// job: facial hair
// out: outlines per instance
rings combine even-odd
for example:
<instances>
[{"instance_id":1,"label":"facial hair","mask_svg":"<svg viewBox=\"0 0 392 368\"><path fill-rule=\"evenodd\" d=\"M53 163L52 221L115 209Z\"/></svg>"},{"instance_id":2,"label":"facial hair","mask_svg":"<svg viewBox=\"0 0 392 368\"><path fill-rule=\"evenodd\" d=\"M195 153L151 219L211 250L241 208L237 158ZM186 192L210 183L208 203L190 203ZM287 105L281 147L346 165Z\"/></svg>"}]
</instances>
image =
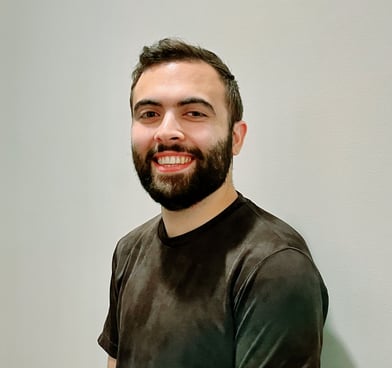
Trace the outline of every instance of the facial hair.
<instances>
[{"instance_id":1,"label":"facial hair","mask_svg":"<svg viewBox=\"0 0 392 368\"><path fill-rule=\"evenodd\" d=\"M134 165L141 183L144 188L149 194L153 200L159 203L165 208L172 211L177 211L188 208L202 200L220 188L226 179L232 160L232 135L230 131L227 138L219 141L204 154L199 148L187 148L177 144L172 146L168 146L160 144L156 149L149 150L144 159L133 146L132 148ZM166 150L189 153L194 156L196 163L193 172L184 174L161 175L158 173L153 173L152 165L153 157L157 152L162 152Z\"/></svg>"}]
</instances>

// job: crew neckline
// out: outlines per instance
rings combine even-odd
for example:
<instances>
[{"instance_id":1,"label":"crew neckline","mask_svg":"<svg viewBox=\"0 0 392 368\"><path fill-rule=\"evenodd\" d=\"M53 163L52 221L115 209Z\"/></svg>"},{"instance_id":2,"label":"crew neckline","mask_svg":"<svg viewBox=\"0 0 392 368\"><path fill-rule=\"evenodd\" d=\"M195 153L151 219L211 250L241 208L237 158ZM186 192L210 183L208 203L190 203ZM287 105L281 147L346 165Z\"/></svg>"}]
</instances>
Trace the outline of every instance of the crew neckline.
<instances>
[{"instance_id":1,"label":"crew neckline","mask_svg":"<svg viewBox=\"0 0 392 368\"><path fill-rule=\"evenodd\" d=\"M162 243L166 246L173 248L180 247L189 244L193 238L194 239L196 235L200 235L208 231L219 222L224 218L228 216L233 212L239 207L245 203L245 200L241 193L237 192L238 196L232 203L212 219L196 228L190 231L180 235L173 237L168 237L162 217L159 221L158 226L158 236Z\"/></svg>"}]
</instances>

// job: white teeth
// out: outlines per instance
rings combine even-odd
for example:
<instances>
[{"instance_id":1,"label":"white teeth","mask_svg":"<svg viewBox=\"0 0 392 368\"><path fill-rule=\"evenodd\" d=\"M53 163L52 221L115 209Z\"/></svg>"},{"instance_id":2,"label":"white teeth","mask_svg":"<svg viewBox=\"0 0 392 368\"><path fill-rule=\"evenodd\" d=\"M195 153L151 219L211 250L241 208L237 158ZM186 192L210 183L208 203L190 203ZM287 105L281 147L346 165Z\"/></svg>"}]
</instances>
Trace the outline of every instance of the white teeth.
<instances>
[{"instance_id":1,"label":"white teeth","mask_svg":"<svg viewBox=\"0 0 392 368\"><path fill-rule=\"evenodd\" d=\"M169 165L182 164L189 163L191 160L191 158L187 156L164 156L157 159L158 163L162 165Z\"/></svg>"}]
</instances>

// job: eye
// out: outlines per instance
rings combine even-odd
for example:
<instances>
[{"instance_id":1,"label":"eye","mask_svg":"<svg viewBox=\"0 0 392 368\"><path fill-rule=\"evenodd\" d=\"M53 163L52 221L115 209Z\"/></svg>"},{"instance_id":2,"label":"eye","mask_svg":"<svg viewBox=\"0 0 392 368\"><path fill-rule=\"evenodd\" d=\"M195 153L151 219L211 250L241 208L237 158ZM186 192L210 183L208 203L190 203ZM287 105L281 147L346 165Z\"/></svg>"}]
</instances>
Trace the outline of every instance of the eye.
<instances>
[{"instance_id":1,"label":"eye","mask_svg":"<svg viewBox=\"0 0 392 368\"><path fill-rule=\"evenodd\" d=\"M185 114L188 116L197 118L200 117L206 117L207 115L202 112L198 111L189 111Z\"/></svg>"},{"instance_id":2,"label":"eye","mask_svg":"<svg viewBox=\"0 0 392 368\"><path fill-rule=\"evenodd\" d=\"M146 111L139 114L139 118L142 119L149 119L154 118L158 116L158 113L154 111Z\"/></svg>"},{"instance_id":3,"label":"eye","mask_svg":"<svg viewBox=\"0 0 392 368\"><path fill-rule=\"evenodd\" d=\"M145 110L140 110L140 111L136 113L136 120L140 121L142 123L151 123L155 122L159 119L160 115L158 111L143 109Z\"/></svg>"}]
</instances>

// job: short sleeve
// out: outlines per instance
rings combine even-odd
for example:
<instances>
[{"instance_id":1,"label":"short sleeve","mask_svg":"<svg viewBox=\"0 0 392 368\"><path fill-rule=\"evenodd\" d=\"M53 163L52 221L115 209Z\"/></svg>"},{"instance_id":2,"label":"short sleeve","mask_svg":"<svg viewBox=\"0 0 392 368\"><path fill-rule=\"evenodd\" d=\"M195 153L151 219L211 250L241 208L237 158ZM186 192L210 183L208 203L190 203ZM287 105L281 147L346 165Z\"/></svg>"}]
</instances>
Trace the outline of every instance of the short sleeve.
<instances>
[{"instance_id":1,"label":"short sleeve","mask_svg":"<svg viewBox=\"0 0 392 368\"><path fill-rule=\"evenodd\" d=\"M110 300L109 309L104 325L103 330L98 339L98 343L112 358L117 358L118 342L118 327L117 318L118 292L119 289L118 284L118 279L116 276L116 271L117 265L116 258L116 254L114 254L112 264L112 273L110 285Z\"/></svg>"},{"instance_id":2,"label":"short sleeve","mask_svg":"<svg viewBox=\"0 0 392 368\"><path fill-rule=\"evenodd\" d=\"M320 366L320 357L322 342L322 332L328 303L326 290L322 280L311 259L305 254L293 248L288 248L275 253L256 266L241 285L234 300L234 314L236 326L236 368L253 368L257 367L274 368L316 368Z\"/></svg>"}]
</instances>

